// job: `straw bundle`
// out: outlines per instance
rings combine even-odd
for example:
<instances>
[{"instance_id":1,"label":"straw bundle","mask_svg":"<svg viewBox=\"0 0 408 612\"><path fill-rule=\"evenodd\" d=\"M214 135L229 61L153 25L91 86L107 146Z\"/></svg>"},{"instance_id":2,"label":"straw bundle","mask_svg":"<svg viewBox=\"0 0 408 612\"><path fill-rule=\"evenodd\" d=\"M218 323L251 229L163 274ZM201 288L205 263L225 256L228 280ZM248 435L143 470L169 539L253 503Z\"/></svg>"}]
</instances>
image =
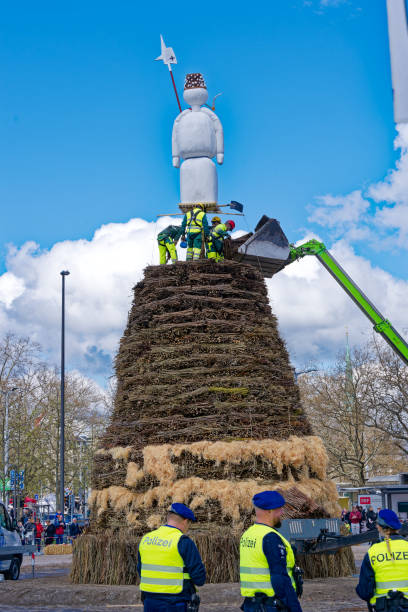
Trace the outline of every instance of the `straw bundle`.
<instances>
[{"instance_id":1,"label":"straw bundle","mask_svg":"<svg viewBox=\"0 0 408 612\"><path fill-rule=\"evenodd\" d=\"M72 552L72 545L70 544L50 544L50 545L44 547L44 554L47 555L52 555L71 554Z\"/></svg>"}]
</instances>

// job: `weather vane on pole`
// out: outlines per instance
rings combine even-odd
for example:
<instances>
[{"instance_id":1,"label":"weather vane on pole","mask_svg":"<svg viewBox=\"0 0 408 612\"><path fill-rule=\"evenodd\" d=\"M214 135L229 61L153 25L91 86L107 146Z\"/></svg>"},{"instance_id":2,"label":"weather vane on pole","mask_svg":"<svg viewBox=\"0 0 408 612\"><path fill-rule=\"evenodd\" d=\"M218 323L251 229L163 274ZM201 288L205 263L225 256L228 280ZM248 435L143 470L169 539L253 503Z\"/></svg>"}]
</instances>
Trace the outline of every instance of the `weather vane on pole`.
<instances>
[{"instance_id":1,"label":"weather vane on pole","mask_svg":"<svg viewBox=\"0 0 408 612\"><path fill-rule=\"evenodd\" d=\"M177 60L173 50L170 46L167 48L164 42L162 35L160 35L161 43L161 55L156 58L156 61L163 60L163 63L168 67L170 74L178 105L181 114L182 111L181 106L172 71L171 64L177 64Z\"/></svg>"}]
</instances>

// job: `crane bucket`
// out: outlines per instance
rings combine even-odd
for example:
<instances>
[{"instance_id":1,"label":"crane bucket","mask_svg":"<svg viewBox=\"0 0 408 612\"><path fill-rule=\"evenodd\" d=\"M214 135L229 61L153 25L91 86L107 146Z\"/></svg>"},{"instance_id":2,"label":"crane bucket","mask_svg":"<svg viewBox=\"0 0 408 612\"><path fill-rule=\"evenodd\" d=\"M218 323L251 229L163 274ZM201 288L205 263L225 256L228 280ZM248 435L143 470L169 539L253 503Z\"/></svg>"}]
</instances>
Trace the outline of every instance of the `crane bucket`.
<instances>
[{"instance_id":1,"label":"crane bucket","mask_svg":"<svg viewBox=\"0 0 408 612\"><path fill-rule=\"evenodd\" d=\"M266 277L270 278L284 267L289 262L290 248L288 240L277 220L267 217L265 214L258 223L255 229L255 233L242 244L238 249L239 257L240 261L253 265L261 270L262 274Z\"/></svg>"}]
</instances>

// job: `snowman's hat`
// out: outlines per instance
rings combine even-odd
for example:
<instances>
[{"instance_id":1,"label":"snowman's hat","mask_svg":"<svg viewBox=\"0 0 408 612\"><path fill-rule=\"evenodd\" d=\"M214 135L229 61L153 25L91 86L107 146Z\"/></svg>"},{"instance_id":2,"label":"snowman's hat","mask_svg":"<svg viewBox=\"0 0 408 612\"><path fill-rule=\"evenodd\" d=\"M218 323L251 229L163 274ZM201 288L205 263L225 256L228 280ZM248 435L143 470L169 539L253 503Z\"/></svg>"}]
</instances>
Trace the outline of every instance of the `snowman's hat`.
<instances>
[{"instance_id":1,"label":"snowman's hat","mask_svg":"<svg viewBox=\"0 0 408 612\"><path fill-rule=\"evenodd\" d=\"M207 89L206 86L203 75L200 73L191 73L186 75L184 90L192 89L201 88Z\"/></svg>"}]
</instances>

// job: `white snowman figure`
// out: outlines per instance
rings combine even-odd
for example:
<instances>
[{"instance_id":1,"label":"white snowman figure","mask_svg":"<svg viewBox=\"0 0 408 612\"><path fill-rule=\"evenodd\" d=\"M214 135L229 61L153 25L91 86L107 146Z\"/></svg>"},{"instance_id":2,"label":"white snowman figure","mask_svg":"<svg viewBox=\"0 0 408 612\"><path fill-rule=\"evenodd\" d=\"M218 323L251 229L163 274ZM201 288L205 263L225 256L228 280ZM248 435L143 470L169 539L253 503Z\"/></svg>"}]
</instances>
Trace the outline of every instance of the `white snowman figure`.
<instances>
[{"instance_id":1,"label":"white snowman figure","mask_svg":"<svg viewBox=\"0 0 408 612\"><path fill-rule=\"evenodd\" d=\"M204 105L208 98L208 93L203 76L199 73L186 74L185 88L183 94L184 99L191 107L178 115L174 122L172 137L172 155L174 167L180 167L180 159L184 160L180 169L180 188L181 204L193 204L199 202L205 204L216 204L218 200L218 191L217 170L212 158L216 157L218 164L223 164L224 154L223 129L220 120L214 112Z\"/></svg>"}]
</instances>

